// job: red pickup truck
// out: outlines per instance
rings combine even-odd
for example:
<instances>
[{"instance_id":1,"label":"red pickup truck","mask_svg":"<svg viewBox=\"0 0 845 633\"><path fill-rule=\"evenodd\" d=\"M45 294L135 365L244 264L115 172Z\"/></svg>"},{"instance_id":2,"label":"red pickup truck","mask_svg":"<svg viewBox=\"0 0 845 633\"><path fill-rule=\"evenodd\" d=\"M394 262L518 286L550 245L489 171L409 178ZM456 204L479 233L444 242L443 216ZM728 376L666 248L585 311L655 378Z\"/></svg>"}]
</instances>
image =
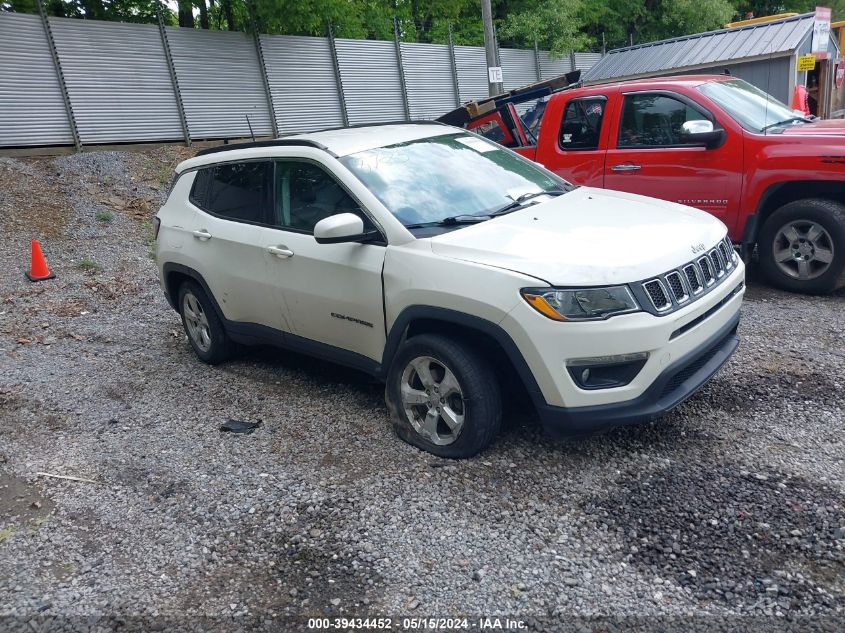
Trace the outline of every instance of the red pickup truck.
<instances>
[{"instance_id":1,"label":"red pickup truck","mask_svg":"<svg viewBox=\"0 0 845 633\"><path fill-rule=\"evenodd\" d=\"M746 82L727 75L699 75L649 79L589 86L546 82L470 104L441 117L440 121L463 126L509 147L576 184L606 188L641 194L700 208L723 220L747 260L756 246L762 271L773 284L797 292L825 293L845 285L845 120L809 120ZM530 111L519 113L529 100L535 102Z\"/></svg>"}]
</instances>

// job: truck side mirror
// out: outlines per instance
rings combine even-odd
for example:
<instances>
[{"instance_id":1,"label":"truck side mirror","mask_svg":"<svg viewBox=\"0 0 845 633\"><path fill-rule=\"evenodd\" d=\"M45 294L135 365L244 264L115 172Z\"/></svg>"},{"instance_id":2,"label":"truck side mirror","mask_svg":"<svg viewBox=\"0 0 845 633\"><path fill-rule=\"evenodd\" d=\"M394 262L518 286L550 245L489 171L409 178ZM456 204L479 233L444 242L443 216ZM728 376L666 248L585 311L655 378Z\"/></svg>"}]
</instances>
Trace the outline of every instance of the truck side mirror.
<instances>
[{"instance_id":1,"label":"truck side mirror","mask_svg":"<svg viewBox=\"0 0 845 633\"><path fill-rule=\"evenodd\" d=\"M711 121L707 120L691 120L683 123L681 127L681 137L684 143L694 145L703 145L709 149L719 146L724 139L725 132L722 128L716 129Z\"/></svg>"}]
</instances>

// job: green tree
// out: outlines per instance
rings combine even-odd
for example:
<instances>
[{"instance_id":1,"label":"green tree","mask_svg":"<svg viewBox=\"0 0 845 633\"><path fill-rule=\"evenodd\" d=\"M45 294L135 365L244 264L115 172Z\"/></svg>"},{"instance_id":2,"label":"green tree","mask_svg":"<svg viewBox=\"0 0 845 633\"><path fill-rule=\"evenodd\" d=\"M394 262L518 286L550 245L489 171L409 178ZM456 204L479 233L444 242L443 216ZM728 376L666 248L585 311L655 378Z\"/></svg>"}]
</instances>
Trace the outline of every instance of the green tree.
<instances>
[{"instance_id":1,"label":"green tree","mask_svg":"<svg viewBox=\"0 0 845 633\"><path fill-rule=\"evenodd\" d=\"M509 14L501 21L497 32L502 38L513 45L524 47L533 47L535 43L542 48L550 50L553 55L560 56L573 50L581 48L590 43L590 39L580 28L579 12L582 4L580 0L541 0L535 3L525 3L524 9Z\"/></svg>"},{"instance_id":2,"label":"green tree","mask_svg":"<svg viewBox=\"0 0 845 633\"><path fill-rule=\"evenodd\" d=\"M845 0L785 0L780 2L769 0L741 0L735 3L739 19L745 18L746 14L751 13L756 17L761 17L786 12L806 13L814 11L816 6L824 6L832 8L833 21L845 19Z\"/></svg>"}]
</instances>

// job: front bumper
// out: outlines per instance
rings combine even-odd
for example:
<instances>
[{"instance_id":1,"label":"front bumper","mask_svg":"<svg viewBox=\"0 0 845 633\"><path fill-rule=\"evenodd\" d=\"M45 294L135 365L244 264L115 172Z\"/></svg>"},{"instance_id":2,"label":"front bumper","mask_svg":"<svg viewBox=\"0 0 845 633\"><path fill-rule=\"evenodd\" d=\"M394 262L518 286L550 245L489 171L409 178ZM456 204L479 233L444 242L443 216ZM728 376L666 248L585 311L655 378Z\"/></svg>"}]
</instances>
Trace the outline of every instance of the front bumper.
<instances>
[{"instance_id":1,"label":"front bumper","mask_svg":"<svg viewBox=\"0 0 845 633\"><path fill-rule=\"evenodd\" d=\"M569 408L546 405L538 407L538 412L543 425L550 434L557 436L576 436L601 431L617 426L647 421L676 407L692 395L710 379L727 361L740 344L737 330L740 316L738 311L735 316L694 350L675 362L660 374L646 391L634 399L616 403Z\"/></svg>"}]
</instances>

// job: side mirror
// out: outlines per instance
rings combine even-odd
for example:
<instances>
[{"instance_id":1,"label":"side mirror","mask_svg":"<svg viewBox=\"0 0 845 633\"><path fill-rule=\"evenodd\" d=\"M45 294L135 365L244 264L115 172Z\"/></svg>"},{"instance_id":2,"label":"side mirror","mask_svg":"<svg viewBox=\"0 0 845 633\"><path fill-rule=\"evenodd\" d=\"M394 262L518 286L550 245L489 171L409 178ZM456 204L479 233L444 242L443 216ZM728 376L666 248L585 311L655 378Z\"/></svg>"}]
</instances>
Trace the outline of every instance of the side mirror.
<instances>
[{"instance_id":1,"label":"side mirror","mask_svg":"<svg viewBox=\"0 0 845 633\"><path fill-rule=\"evenodd\" d=\"M329 244L355 242L361 242L372 238L378 233L374 232L364 232L363 220L358 215L351 213L341 213L320 220L314 227L314 238L320 244Z\"/></svg>"},{"instance_id":2,"label":"side mirror","mask_svg":"<svg viewBox=\"0 0 845 633\"><path fill-rule=\"evenodd\" d=\"M681 127L681 137L686 144L702 145L708 148L713 148L721 144L726 132L722 129L715 129L713 123L708 120L691 120L683 123Z\"/></svg>"}]
</instances>

